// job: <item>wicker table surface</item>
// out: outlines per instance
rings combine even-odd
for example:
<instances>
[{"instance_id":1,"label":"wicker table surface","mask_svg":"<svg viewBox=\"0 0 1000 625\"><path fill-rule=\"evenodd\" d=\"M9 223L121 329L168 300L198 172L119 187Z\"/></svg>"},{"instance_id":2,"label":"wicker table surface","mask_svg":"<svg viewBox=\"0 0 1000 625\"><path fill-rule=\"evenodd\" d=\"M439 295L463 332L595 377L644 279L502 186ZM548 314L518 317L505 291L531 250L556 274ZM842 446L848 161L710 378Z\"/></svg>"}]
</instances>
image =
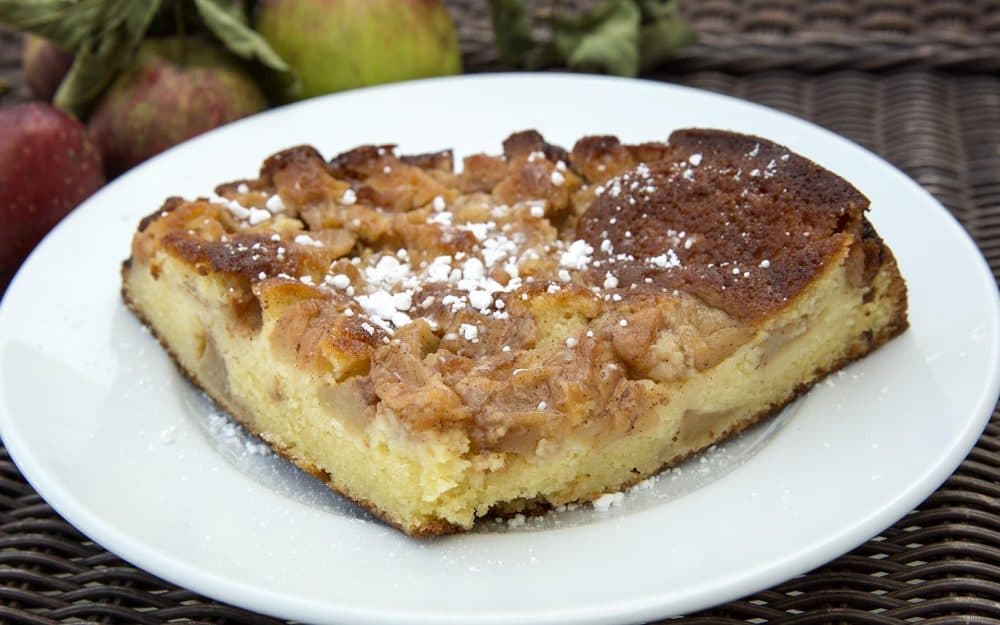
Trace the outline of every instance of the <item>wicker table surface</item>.
<instances>
[{"instance_id":1,"label":"wicker table surface","mask_svg":"<svg viewBox=\"0 0 1000 625\"><path fill-rule=\"evenodd\" d=\"M940 200L973 235L997 277L1000 270L1000 0L913 2L902 0L747 0L706 0L686 3L683 14L697 27L702 39L650 77L744 97L816 122L867 147L894 163ZM782 624L850 623L888 625L907 623L967 623L1000 625L1000 416L996 413L974 449L953 476L914 511L877 537L825 566L766 591L681 619L684 624ZM0 447L0 622L33 625L82 622L155 624L181 622L275 624L279 621L218 603L172 585L130 565L87 539L63 520L32 490ZM484 0L449 0L458 22L468 71L499 70L492 48ZM0 77L13 88L5 102L27 98L19 73L17 36L0 30Z\"/></svg>"}]
</instances>

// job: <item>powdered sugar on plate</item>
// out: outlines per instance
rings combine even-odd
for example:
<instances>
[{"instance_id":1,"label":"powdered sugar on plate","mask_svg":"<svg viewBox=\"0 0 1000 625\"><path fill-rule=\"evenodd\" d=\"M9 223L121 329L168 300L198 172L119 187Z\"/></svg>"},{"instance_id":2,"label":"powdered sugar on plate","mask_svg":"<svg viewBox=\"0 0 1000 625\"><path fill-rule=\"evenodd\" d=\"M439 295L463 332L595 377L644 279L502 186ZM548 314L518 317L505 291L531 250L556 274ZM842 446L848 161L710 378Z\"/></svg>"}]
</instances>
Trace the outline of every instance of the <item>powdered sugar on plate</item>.
<instances>
[{"instance_id":1,"label":"powdered sugar on plate","mask_svg":"<svg viewBox=\"0 0 1000 625\"><path fill-rule=\"evenodd\" d=\"M375 522L379 522L365 511L332 491L321 482L271 450L267 444L240 425L203 393L190 386L183 393L187 416L194 421L209 443L224 460L255 481L292 500L335 514Z\"/></svg>"}]
</instances>

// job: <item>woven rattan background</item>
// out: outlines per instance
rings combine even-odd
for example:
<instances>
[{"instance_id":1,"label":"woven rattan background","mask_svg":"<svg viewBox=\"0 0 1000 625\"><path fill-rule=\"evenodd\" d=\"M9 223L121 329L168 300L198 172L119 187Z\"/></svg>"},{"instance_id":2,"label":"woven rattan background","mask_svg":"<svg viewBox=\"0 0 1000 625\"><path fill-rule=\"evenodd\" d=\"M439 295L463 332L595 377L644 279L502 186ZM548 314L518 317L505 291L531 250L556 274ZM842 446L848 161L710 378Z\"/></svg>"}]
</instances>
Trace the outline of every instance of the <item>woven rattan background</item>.
<instances>
[{"instance_id":1,"label":"woven rattan background","mask_svg":"<svg viewBox=\"0 0 1000 625\"><path fill-rule=\"evenodd\" d=\"M1000 277L1000 62L1000 1L911 3L901 0L749 0L689 0L683 12L699 29L702 39L653 77L744 97L809 119L872 149L900 167L939 199L966 226ZM765 592L676 621L689 624L756 624L807 625L833 623L892 625L907 623L1000 625L1000 417L996 412L990 426L957 472L919 508L865 545L821 568ZM29 487L0 448L0 622L21 624L210 622L220 624L270 624L278 621L217 603L171 585L121 561L71 528ZM468 71L496 70L484 0L448 0L459 23ZM14 87L8 101L26 98L18 72L16 37L0 32L0 77Z\"/></svg>"},{"instance_id":2,"label":"woven rattan background","mask_svg":"<svg viewBox=\"0 0 1000 625\"><path fill-rule=\"evenodd\" d=\"M1000 0L681 0L682 15L699 31L700 42L681 51L667 67L682 72L713 70L744 74L783 68L815 72L837 69L882 70L914 65L964 73L1000 71ZM497 69L485 0L446 0L459 20L467 64L472 70ZM544 14L558 0L528 0L538 16ZM597 0L561 0L562 5L592 5Z\"/></svg>"}]
</instances>

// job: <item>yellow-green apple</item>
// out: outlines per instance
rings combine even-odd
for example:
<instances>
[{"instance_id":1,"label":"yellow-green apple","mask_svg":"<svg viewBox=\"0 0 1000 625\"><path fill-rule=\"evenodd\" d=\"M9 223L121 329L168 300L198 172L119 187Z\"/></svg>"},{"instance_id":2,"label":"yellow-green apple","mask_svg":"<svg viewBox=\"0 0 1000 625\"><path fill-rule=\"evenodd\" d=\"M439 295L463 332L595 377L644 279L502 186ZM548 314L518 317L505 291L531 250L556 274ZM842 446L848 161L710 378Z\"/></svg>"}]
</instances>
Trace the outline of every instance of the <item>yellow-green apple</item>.
<instances>
[{"instance_id":1,"label":"yellow-green apple","mask_svg":"<svg viewBox=\"0 0 1000 625\"><path fill-rule=\"evenodd\" d=\"M461 59L455 25L446 7L438 0L262 0L257 7L254 26L297 75L299 84L282 94L283 99L299 99L357 87L425 77L461 73Z\"/></svg>"}]
</instances>

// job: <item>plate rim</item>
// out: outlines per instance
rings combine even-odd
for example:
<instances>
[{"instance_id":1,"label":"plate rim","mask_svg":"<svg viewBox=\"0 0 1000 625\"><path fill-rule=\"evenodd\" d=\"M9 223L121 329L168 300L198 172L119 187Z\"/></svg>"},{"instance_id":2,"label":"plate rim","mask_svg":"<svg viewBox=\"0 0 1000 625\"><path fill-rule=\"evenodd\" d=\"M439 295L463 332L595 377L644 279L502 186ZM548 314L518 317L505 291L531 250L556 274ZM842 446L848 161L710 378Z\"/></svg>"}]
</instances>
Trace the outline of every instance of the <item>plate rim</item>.
<instances>
[{"instance_id":1,"label":"plate rim","mask_svg":"<svg viewBox=\"0 0 1000 625\"><path fill-rule=\"evenodd\" d=\"M262 613L322 621L331 617L327 604L300 597L289 603L284 593L262 593L259 588L201 570L172 555L168 557L105 524L99 515L74 502L72 496L49 482L50 477L18 437L5 408L0 403L0 430L8 451L27 481L55 510L101 546L137 566L181 587L192 587L192 577L206 595ZM726 596L736 597L771 586L828 561L867 541L871 536L896 522L899 518L936 490L960 465L988 423L1000 391L1000 363L995 357L974 406L973 417L965 422L960 439L939 462L893 500L817 546L813 544L803 553L787 554L779 566L763 565L757 574L736 573L733 580L724 584ZM990 268L979 247L950 211L943 207L929 192L889 162L865 148L814 123L750 101L697 88L649 80L590 76L566 73L527 74L511 73L471 75L428 79L371 87L278 107L248 119L274 115L285 115L299 107L320 106L334 99L363 96L374 91L420 89L456 82L559 80L640 83L650 87L712 96L781 116L783 123L805 124L824 135L826 139L864 152L891 170L899 182L909 185L946 217L963 244L976 253L981 286L991 293L987 314L995 324L1000 323L1000 296ZM604 604L596 611L593 606L522 613L507 612L472 616L466 613L422 612L418 615L384 609L368 610L349 609L335 616L361 623L405 622L418 623L458 622L499 623L515 618L536 622L605 622L639 618L664 618L663 606L670 592ZM0 304L0 330L6 317L5 305L30 270L34 256L41 254L55 231L72 227L73 216L84 211L75 211L39 244L16 274ZM135 172L155 167L187 142L140 165ZM81 206L82 209L99 202L104 188ZM990 350L995 355L1000 354L1000 340L995 335ZM697 598L713 591L707 589L692 593ZM242 120L226 127L229 133L238 127ZM104 547L108 543L125 545L120 549ZM675 600L671 605L685 605Z\"/></svg>"}]
</instances>

